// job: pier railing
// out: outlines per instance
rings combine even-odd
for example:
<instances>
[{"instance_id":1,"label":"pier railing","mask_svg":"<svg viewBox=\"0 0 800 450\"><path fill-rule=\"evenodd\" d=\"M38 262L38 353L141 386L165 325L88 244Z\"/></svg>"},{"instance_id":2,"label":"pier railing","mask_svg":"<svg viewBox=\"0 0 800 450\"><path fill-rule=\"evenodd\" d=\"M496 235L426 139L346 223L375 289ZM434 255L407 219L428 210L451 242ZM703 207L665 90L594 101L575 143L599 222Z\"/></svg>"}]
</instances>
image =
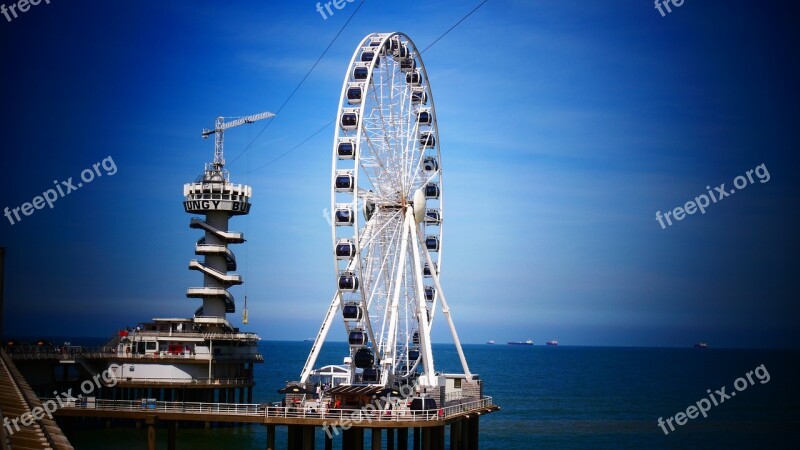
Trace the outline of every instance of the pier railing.
<instances>
[{"instance_id":1,"label":"pier railing","mask_svg":"<svg viewBox=\"0 0 800 450\"><path fill-rule=\"evenodd\" d=\"M118 378L115 383L120 385L131 384L147 384L170 385L191 385L214 386L246 386L254 383L252 379L244 378L139 378L131 377L131 379L125 378Z\"/></svg>"},{"instance_id":2,"label":"pier railing","mask_svg":"<svg viewBox=\"0 0 800 450\"><path fill-rule=\"evenodd\" d=\"M50 351L43 350L29 351L17 351L8 355L15 360L52 360L71 361L77 358L88 359L112 359L122 361L140 361L144 360L151 361L160 359L175 360L200 360L207 361L211 359L218 361L250 359L263 363L264 357L259 353L224 353L220 354L174 353L167 351L159 351L158 353L117 355L115 351L109 347L99 347L101 348L74 350L67 352L54 350Z\"/></svg>"},{"instance_id":3,"label":"pier railing","mask_svg":"<svg viewBox=\"0 0 800 450\"><path fill-rule=\"evenodd\" d=\"M61 400L65 409L81 409L151 413L169 413L236 416L275 418L322 419L332 421L357 423L370 422L410 422L443 420L461 414L493 406L492 398L487 396L482 398L443 408L424 410L412 410L407 407L379 410L367 407L358 409L330 409L323 407L316 409L312 408L313 403L309 403L304 406L274 406L263 404L212 403L200 402L177 402L138 400L73 399L68 401ZM42 401L51 400L44 397Z\"/></svg>"}]
</instances>

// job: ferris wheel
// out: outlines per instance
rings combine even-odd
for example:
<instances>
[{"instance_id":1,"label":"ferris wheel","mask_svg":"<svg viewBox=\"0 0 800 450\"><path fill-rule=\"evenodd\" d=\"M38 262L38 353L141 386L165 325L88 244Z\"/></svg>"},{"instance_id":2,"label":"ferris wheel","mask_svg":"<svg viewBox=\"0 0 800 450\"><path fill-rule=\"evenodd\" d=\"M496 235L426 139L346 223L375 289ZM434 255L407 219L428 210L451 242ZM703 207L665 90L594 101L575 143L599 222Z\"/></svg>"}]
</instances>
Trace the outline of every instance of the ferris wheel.
<instances>
[{"instance_id":1,"label":"ferris wheel","mask_svg":"<svg viewBox=\"0 0 800 450\"><path fill-rule=\"evenodd\" d=\"M465 372L469 373L439 282L442 259L443 197L442 161L435 107L427 73L419 52L413 42L403 33L373 33L364 38L354 52L343 81L333 144L331 183L331 230L336 293L300 379L305 382L332 322L338 317L343 323L350 351L345 361L351 368L351 383L387 385L403 381L429 385L435 384L430 332L438 302L447 317Z\"/></svg>"}]
</instances>

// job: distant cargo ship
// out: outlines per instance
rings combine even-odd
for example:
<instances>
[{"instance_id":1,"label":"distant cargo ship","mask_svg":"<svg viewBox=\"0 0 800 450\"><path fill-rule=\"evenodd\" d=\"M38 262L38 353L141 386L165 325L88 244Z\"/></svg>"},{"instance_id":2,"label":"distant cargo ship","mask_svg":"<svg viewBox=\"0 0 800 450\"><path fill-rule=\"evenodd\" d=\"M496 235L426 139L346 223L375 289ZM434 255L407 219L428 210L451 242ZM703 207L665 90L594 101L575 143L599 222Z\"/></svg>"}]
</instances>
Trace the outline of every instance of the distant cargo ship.
<instances>
[{"instance_id":1,"label":"distant cargo ship","mask_svg":"<svg viewBox=\"0 0 800 450\"><path fill-rule=\"evenodd\" d=\"M694 348L704 349L708 348L708 344L704 342L694 343Z\"/></svg>"},{"instance_id":2,"label":"distant cargo ship","mask_svg":"<svg viewBox=\"0 0 800 450\"><path fill-rule=\"evenodd\" d=\"M534 344L533 340L529 339L529 340L523 342L519 341L510 341L506 344L511 345L534 345Z\"/></svg>"},{"instance_id":3,"label":"distant cargo ship","mask_svg":"<svg viewBox=\"0 0 800 450\"><path fill-rule=\"evenodd\" d=\"M490 340L486 342L486 344L493 345L495 344L495 341L494 340Z\"/></svg>"},{"instance_id":4,"label":"distant cargo ship","mask_svg":"<svg viewBox=\"0 0 800 450\"><path fill-rule=\"evenodd\" d=\"M551 346L556 346L558 345L558 341L556 340L551 340L546 342L546 345Z\"/></svg>"}]
</instances>

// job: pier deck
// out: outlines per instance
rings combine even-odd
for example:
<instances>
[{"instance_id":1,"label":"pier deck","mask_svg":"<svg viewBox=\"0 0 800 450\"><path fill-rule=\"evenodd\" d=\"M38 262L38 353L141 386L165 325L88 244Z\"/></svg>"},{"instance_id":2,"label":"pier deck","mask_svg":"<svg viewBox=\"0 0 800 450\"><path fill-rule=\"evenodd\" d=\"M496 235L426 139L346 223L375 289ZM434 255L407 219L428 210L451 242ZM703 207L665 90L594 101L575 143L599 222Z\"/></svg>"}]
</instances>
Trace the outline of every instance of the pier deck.
<instances>
[{"instance_id":1,"label":"pier deck","mask_svg":"<svg viewBox=\"0 0 800 450\"><path fill-rule=\"evenodd\" d=\"M136 400L95 400L91 403L68 401L66 406L58 409L55 414L62 416L109 418L142 419L155 416L162 420L250 423L280 425L306 425L319 426L340 423L351 423L353 427L407 428L412 427L434 427L451 423L471 414L486 414L496 411L500 408L493 404L491 396L481 399L433 410L410 410L389 414L364 408L360 409L333 409L317 412L295 407L279 407L257 404L186 402L174 402L158 401L150 403Z\"/></svg>"},{"instance_id":2,"label":"pier deck","mask_svg":"<svg viewBox=\"0 0 800 450\"><path fill-rule=\"evenodd\" d=\"M81 401L69 400L55 412L58 416L69 417L141 420L147 426L148 450L155 450L156 422L165 422L168 430L168 447L174 450L176 441L176 423L183 421L241 423L266 425L267 433L266 449L275 450L276 426L287 426L289 439L288 450L302 449L313 450L315 446L315 429L320 426L325 432L324 449L331 449L334 435L342 434L344 448L355 450L364 450L364 431L369 429L372 442L371 449L382 450L382 436L385 432L389 449L407 450L409 430L413 430L414 448L424 450L444 450L446 426L451 426L451 449L464 450L478 450L478 423L481 415L498 411L499 407L493 404L491 396L432 410L407 410L388 412L368 409L332 409L315 411L307 408L291 407L279 407L259 404L108 400Z\"/></svg>"}]
</instances>

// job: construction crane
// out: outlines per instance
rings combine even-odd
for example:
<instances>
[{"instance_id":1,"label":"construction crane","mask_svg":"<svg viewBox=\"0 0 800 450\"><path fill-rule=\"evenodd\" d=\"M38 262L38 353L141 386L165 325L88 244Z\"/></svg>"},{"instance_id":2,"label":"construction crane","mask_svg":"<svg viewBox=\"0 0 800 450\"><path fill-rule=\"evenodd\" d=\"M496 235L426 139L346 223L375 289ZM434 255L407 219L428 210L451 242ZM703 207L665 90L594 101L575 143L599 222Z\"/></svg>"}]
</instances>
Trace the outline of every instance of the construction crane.
<instances>
[{"instance_id":1,"label":"construction crane","mask_svg":"<svg viewBox=\"0 0 800 450\"><path fill-rule=\"evenodd\" d=\"M237 118L216 117L215 126L214 130L203 129L201 136L205 139L212 134L216 134L215 139L215 155L213 165L216 170L221 170L225 163L224 159L223 148L224 130L244 124L252 123L264 119L270 118L276 115L270 112L264 112L259 114ZM226 123L225 119L236 119Z\"/></svg>"}]
</instances>

